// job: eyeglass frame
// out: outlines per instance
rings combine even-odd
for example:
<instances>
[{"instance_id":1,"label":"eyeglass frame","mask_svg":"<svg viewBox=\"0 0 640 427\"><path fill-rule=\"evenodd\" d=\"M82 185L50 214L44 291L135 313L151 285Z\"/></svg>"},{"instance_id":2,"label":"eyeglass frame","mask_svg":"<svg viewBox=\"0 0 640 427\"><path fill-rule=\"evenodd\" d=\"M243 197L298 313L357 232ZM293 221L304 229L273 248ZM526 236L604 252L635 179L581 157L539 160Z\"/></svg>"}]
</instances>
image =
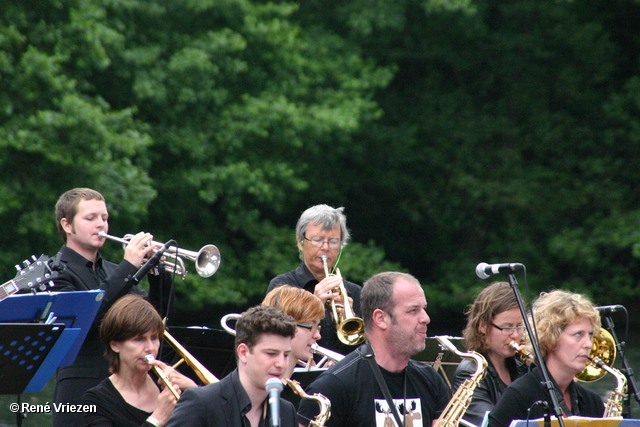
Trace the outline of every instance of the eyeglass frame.
<instances>
[{"instance_id":1,"label":"eyeglass frame","mask_svg":"<svg viewBox=\"0 0 640 427\"><path fill-rule=\"evenodd\" d=\"M299 327L306 329L313 332L314 328L318 331L316 332L321 332L321 325L317 325L315 326L298 323L296 325Z\"/></svg>"},{"instance_id":2,"label":"eyeglass frame","mask_svg":"<svg viewBox=\"0 0 640 427\"><path fill-rule=\"evenodd\" d=\"M314 247L321 248L324 244L326 242L329 248L332 249L336 249L340 248L342 241L340 238L324 239L320 236L316 236L311 239L305 236L303 236L303 240L304 239L311 242L311 243ZM337 240L337 244L334 248L331 244L331 240ZM320 241L316 242L315 243L313 239L318 239L323 239ZM318 244L319 242L319 246L315 246Z\"/></svg>"},{"instance_id":3,"label":"eyeglass frame","mask_svg":"<svg viewBox=\"0 0 640 427\"><path fill-rule=\"evenodd\" d=\"M524 325L513 327L501 327L497 325L490 321L490 325L501 331L502 335L510 335L517 331L521 334L525 332L525 327ZM511 330L511 332L507 333L503 332L507 330Z\"/></svg>"}]
</instances>

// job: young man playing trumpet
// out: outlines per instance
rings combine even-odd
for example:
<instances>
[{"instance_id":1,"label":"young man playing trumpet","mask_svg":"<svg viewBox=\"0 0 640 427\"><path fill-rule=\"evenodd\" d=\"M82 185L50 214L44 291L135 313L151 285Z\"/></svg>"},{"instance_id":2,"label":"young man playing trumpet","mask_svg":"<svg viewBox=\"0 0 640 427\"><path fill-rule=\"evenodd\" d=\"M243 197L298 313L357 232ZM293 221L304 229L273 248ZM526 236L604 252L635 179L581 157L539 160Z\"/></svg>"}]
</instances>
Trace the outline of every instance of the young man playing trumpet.
<instances>
[{"instance_id":1,"label":"young man playing trumpet","mask_svg":"<svg viewBox=\"0 0 640 427\"><path fill-rule=\"evenodd\" d=\"M56 256L56 260L64 267L54 285L50 290L55 292L68 291L82 291L100 289L105 291L103 301L92 326L73 364L58 369L53 399L56 404L81 404L84 392L95 386L110 374L107 361L103 358L104 348L99 336L99 328L100 320L111 306L122 296L131 293L147 296L146 292L131 279L143 263L145 258L153 253L153 248L149 245L153 236L148 233L137 233L124 250L124 259L118 264L104 260L99 251L106 240L97 233L108 232L108 212L104 196L97 191L87 188L75 188L64 193L59 199L55 208L57 228L65 243ZM149 300L159 308L163 298L159 289L170 291L171 274L165 273L158 277L150 276L150 293ZM82 413L62 412L53 412L53 427L79 427L84 425Z\"/></svg>"},{"instance_id":2,"label":"young man playing trumpet","mask_svg":"<svg viewBox=\"0 0 640 427\"><path fill-rule=\"evenodd\" d=\"M346 290L350 303L356 316L360 316L360 297L361 287L354 283L349 282L336 275L325 273L332 272L338 260L343 247L347 244L350 235L346 225L346 218L343 212L344 208L334 208L327 205L316 205L305 210L298 220L296 227L296 241L302 262L297 269L280 275L271 280L267 290L267 294L279 285L286 284L304 289L318 297L325 305L325 316L320 325L323 332L318 344L338 353L347 354L357 347L344 344L338 339L335 321L333 317L330 300L334 298L337 303L342 303L342 296L335 292L342 281Z\"/></svg>"}]
</instances>

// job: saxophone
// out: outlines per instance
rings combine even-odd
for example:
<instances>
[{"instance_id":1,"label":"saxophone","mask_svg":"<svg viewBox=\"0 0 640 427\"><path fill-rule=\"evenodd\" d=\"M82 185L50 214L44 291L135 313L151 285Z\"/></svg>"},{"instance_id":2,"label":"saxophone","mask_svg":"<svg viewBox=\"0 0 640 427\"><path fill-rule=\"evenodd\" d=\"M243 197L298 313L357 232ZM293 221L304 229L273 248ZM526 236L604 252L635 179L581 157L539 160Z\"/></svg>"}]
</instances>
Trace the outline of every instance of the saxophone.
<instances>
[{"instance_id":1,"label":"saxophone","mask_svg":"<svg viewBox=\"0 0 640 427\"><path fill-rule=\"evenodd\" d=\"M613 375L617 381L617 386L612 392L605 404L605 410L603 418L621 417L624 398L626 400L628 386L626 377L618 370L605 364L602 360L597 357L590 357L589 359L591 363L599 368L603 369Z\"/></svg>"},{"instance_id":2,"label":"saxophone","mask_svg":"<svg viewBox=\"0 0 640 427\"><path fill-rule=\"evenodd\" d=\"M324 427L326 421L330 418L331 412L331 403L329 399L320 393L316 393L312 395L307 394L300 385L298 381L290 379L285 380L290 388L303 399L308 400L316 401L320 407L320 411L314 420L309 423L309 427Z\"/></svg>"},{"instance_id":3,"label":"saxophone","mask_svg":"<svg viewBox=\"0 0 640 427\"><path fill-rule=\"evenodd\" d=\"M459 351L450 341L446 336L436 336L436 338L443 348L452 352L462 358L471 359L475 360L477 368L475 373L471 377L463 382L452 397L437 421L434 427L457 427L460 421L471 401L474 390L482 379L485 377L488 365L486 359L480 354L473 351L466 353Z\"/></svg>"}]
</instances>

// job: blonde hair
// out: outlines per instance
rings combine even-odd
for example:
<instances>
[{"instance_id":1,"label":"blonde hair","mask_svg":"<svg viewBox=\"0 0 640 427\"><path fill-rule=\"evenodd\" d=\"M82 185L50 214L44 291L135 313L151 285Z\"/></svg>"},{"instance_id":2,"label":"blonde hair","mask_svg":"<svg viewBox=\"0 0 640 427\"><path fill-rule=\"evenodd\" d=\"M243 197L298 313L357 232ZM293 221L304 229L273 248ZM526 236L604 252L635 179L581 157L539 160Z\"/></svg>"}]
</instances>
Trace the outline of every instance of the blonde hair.
<instances>
[{"instance_id":1,"label":"blonde hair","mask_svg":"<svg viewBox=\"0 0 640 427\"><path fill-rule=\"evenodd\" d=\"M533 304L532 308L538 334L538 338L543 359L550 351L554 349L558 341L560 334L566 326L584 319L588 319L594 328L594 336L599 334L601 323L600 317L598 311L594 308L592 303L587 297L583 295L562 290L554 290L548 293L543 292Z\"/></svg>"}]
</instances>

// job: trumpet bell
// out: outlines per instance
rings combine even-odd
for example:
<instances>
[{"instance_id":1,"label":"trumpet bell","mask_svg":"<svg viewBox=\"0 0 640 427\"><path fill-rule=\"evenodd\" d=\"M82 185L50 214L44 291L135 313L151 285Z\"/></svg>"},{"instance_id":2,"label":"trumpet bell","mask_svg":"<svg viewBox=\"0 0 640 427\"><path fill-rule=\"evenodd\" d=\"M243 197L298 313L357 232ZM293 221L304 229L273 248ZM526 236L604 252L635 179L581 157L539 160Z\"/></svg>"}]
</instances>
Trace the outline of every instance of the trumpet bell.
<instances>
[{"instance_id":1,"label":"trumpet bell","mask_svg":"<svg viewBox=\"0 0 640 427\"><path fill-rule=\"evenodd\" d=\"M344 319L337 327L338 335L337 333L339 339L343 344L352 346L361 344L365 340L364 327L364 323L363 319L356 317Z\"/></svg>"},{"instance_id":2,"label":"trumpet bell","mask_svg":"<svg viewBox=\"0 0 640 427\"><path fill-rule=\"evenodd\" d=\"M220 252L216 246L211 244L209 244L202 247L195 257L195 265L198 275L204 278L210 277L217 272L221 259Z\"/></svg>"},{"instance_id":3,"label":"trumpet bell","mask_svg":"<svg viewBox=\"0 0 640 427\"><path fill-rule=\"evenodd\" d=\"M607 366L613 366L615 361L616 353L615 341L610 332L601 327L599 335L594 337L593 342L592 349L589 356L591 359L596 358L601 360ZM587 362L585 369L574 376L580 381L589 382L598 380L604 376L607 372L605 369L599 367L591 362Z\"/></svg>"}]
</instances>

